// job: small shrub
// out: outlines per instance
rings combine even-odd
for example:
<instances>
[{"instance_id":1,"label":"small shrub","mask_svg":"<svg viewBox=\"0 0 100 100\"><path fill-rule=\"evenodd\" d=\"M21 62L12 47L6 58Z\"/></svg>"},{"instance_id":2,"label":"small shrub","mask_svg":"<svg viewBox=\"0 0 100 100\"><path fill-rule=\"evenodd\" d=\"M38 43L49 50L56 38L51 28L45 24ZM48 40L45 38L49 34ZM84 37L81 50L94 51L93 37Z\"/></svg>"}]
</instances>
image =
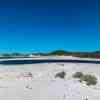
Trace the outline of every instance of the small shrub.
<instances>
[{"instance_id":1,"label":"small shrub","mask_svg":"<svg viewBox=\"0 0 100 100\"><path fill-rule=\"evenodd\" d=\"M56 79L58 77L64 79L66 74L63 70L62 72L57 73L55 76Z\"/></svg>"},{"instance_id":2,"label":"small shrub","mask_svg":"<svg viewBox=\"0 0 100 100\"><path fill-rule=\"evenodd\" d=\"M75 78L79 78L83 77L83 73L81 72L77 72L72 76Z\"/></svg>"},{"instance_id":3,"label":"small shrub","mask_svg":"<svg viewBox=\"0 0 100 100\"><path fill-rule=\"evenodd\" d=\"M86 81L86 84L89 85L96 85L97 81L97 78L95 76L91 75L84 75L83 81Z\"/></svg>"},{"instance_id":4,"label":"small shrub","mask_svg":"<svg viewBox=\"0 0 100 100\"><path fill-rule=\"evenodd\" d=\"M85 75L81 72L76 72L73 76L74 78L78 78L79 80L79 82L81 82L85 81L88 86L92 85L96 85L97 83L97 78L95 76L87 74Z\"/></svg>"}]
</instances>

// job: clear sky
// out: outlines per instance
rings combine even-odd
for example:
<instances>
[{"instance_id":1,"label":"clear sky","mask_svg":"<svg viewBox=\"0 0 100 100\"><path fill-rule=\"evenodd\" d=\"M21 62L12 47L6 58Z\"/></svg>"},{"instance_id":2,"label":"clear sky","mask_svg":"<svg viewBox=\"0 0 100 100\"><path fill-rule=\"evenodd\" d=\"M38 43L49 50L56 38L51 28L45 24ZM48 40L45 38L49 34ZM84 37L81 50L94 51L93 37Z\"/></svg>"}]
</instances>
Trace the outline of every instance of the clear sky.
<instances>
[{"instance_id":1,"label":"clear sky","mask_svg":"<svg viewBox=\"0 0 100 100\"><path fill-rule=\"evenodd\" d=\"M100 50L100 0L0 0L0 52L26 52L38 51L36 52L42 51L46 51L59 49L63 49L69 51L91 51Z\"/></svg>"}]
</instances>

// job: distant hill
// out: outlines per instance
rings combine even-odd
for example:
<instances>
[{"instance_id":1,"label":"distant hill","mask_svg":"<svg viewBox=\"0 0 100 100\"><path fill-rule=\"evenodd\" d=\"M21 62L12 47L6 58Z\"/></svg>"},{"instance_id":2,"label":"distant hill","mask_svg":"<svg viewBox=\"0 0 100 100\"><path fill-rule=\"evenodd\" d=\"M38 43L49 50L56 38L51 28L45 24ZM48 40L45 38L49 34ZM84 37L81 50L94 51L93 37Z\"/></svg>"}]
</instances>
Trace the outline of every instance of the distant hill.
<instances>
[{"instance_id":1,"label":"distant hill","mask_svg":"<svg viewBox=\"0 0 100 100\"><path fill-rule=\"evenodd\" d=\"M61 55L67 56L71 56L85 58L100 58L100 51L90 52L70 52L62 50L58 50L50 52L46 55L56 55L63 56Z\"/></svg>"},{"instance_id":2,"label":"distant hill","mask_svg":"<svg viewBox=\"0 0 100 100\"><path fill-rule=\"evenodd\" d=\"M69 52L62 50L57 50L55 51L50 52L46 55L68 55L69 53Z\"/></svg>"}]
</instances>

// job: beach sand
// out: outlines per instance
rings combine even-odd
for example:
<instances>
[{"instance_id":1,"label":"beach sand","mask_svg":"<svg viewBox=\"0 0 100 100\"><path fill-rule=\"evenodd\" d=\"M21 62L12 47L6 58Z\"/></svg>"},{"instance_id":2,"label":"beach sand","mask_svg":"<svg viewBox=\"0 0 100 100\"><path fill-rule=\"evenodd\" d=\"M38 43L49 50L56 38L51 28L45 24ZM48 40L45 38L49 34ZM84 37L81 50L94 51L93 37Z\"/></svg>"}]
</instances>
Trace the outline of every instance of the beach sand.
<instances>
[{"instance_id":1,"label":"beach sand","mask_svg":"<svg viewBox=\"0 0 100 100\"><path fill-rule=\"evenodd\" d=\"M0 96L1 100L87 100L85 99L92 100L100 100L100 65L98 64L88 64L70 63L47 63L43 64L39 64L21 65L0 65ZM88 86L85 84L79 82L72 77L75 72L81 72L91 74L96 76L98 80L98 82L96 86L91 86L93 87ZM55 78L55 76L58 72L62 72L60 71L64 71L66 72L66 76L65 79Z\"/></svg>"}]
</instances>

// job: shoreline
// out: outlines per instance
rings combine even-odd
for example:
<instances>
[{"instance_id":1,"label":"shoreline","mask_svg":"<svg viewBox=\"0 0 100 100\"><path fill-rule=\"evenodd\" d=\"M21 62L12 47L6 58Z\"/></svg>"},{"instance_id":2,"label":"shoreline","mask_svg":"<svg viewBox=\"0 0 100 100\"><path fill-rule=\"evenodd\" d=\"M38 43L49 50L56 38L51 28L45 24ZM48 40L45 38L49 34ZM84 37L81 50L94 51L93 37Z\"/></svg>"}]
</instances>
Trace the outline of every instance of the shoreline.
<instances>
[{"instance_id":1,"label":"shoreline","mask_svg":"<svg viewBox=\"0 0 100 100\"><path fill-rule=\"evenodd\" d=\"M43 59L45 58L34 59L32 58L28 59L24 58L25 59L20 59L16 58L18 59L6 59L0 60L0 64L5 65L11 65L16 64L14 65L25 64L37 64L42 63L40 64L45 63L79 63L83 64L81 63L92 64L100 64L100 61L98 60L84 59L68 59L58 58L60 59L57 58L53 59L55 58L49 59L51 58L47 58Z\"/></svg>"}]
</instances>

